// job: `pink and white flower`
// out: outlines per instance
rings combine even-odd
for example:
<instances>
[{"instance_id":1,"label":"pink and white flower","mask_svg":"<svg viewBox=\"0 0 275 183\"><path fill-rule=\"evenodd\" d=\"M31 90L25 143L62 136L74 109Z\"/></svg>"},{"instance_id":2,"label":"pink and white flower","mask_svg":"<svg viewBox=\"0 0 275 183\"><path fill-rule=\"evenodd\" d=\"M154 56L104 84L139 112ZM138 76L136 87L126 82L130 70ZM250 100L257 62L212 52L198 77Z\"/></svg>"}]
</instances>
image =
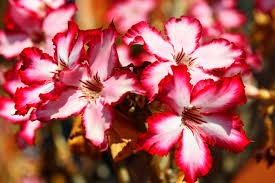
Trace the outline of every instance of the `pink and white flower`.
<instances>
[{"instance_id":1,"label":"pink and white flower","mask_svg":"<svg viewBox=\"0 0 275 183\"><path fill-rule=\"evenodd\" d=\"M143 94L144 92L134 74L124 70L123 71L115 70L118 66L119 63L115 45L115 41L117 37L117 33L112 25L107 29L102 31L99 39L89 43L88 56L86 61L81 64L76 64L72 69L65 69L60 72L60 78L61 86L55 88L54 95L58 95L58 100L50 100L39 107L34 115L36 118L44 121L48 121L52 119L61 119L66 118L72 115L82 114L82 121L85 131L85 137L93 144L104 150L107 148L107 141L105 133L111 126L111 123L114 117L112 110L114 110L112 106L120 102L128 92Z\"/></svg>"},{"instance_id":2,"label":"pink and white flower","mask_svg":"<svg viewBox=\"0 0 275 183\"><path fill-rule=\"evenodd\" d=\"M133 26L122 39L128 44L143 44L146 51L152 54L160 60L148 66L144 71L142 75L141 82L148 92L147 95L150 100L152 100L158 91L158 83L169 73L171 73L170 65L187 65L192 79L193 84L203 79L219 79L215 76L211 75L211 71L223 71L230 67L234 63L239 63L243 62L244 56L243 50L238 48L232 43L224 39L217 39L203 45L198 44L201 37L202 29L201 25L198 20L184 16L178 19L172 18L165 24L165 33L168 39L164 39L160 33L155 29L151 27L145 22L141 22Z\"/></svg>"},{"instance_id":3,"label":"pink and white flower","mask_svg":"<svg viewBox=\"0 0 275 183\"><path fill-rule=\"evenodd\" d=\"M131 26L141 21L147 21L149 13L157 6L156 0L115 0L112 4L110 9L108 10L107 15L107 20L109 21L113 21L120 31L124 32L128 30Z\"/></svg>"},{"instance_id":4,"label":"pink and white flower","mask_svg":"<svg viewBox=\"0 0 275 183\"><path fill-rule=\"evenodd\" d=\"M262 69L262 62L259 53L253 52L245 36L240 33L233 33L231 29L237 29L245 23L245 15L237 9L237 1L235 0L207 1L209 0L197 0L190 9L190 15L198 19L201 23L206 33L204 37L203 42L214 39L219 38L223 38L228 40L244 50L246 55L245 62L241 64L239 63L234 64L228 69L224 73L218 73L219 76L231 76L238 73L242 74L243 79L250 78L251 74L251 71L258 72ZM246 76L250 75L249 77Z\"/></svg>"},{"instance_id":5,"label":"pink and white flower","mask_svg":"<svg viewBox=\"0 0 275 183\"><path fill-rule=\"evenodd\" d=\"M4 97L0 97L0 116L4 118L7 122L14 124L20 125L21 128L17 134L18 138L22 139L25 142L29 145L34 145L35 143L35 134L38 129L42 127L42 123L40 121L36 120L32 121L31 119L30 121L30 116L31 110L28 114L21 116L23 115L17 115L16 112L14 100L11 98Z\"/></svg>"},{"instance_id":6,"label":"pink and white flower","mask_svg":"<svg viewBox=\"0 0 275 183\"><path fill-rule=\"evenodd\" d=\"M219 36L225 39L229 40L244 50L245 52L246 57L245 62L243 65L247 65L249 70L248 72L252 72L251 71L255 72L259 72L262 70L263 66L263 64L261 58L260 53L257 53L253 52L251 47L245 35L240 33L224 33Z\"/></svg>"},{"instance_id":7,"label":"pink and white flower","mask_svg":"<svg viewBox=\"0 0 275 183\"><path fill-rule=\"evenodd\" d=\"M84 50L85 32L79 31L78 27L74 22L69 22L68 31L63 33L59 33L55 36L54 40L54 44L56 47L55 55L56 59L55 59L46 53L43 53L40 49L33 47L24 49L20 55L22 62L20 66L19 71L20 77L22 82L28 86L22 87L17 89L15 96L15 98L17 113L22 115L26 114L31 107L37 107L43 100L41 96L51 92L58 83L59 78L59 74L64 68L68 69L73 67L77 64L81 62L81 56Z\"/></svg>"},{"instance_id":8,"label":"pink and white flower","mask_svg":"<svg viewBox=\"0 0 275 183\"><path fill-rule=\"evenodd\" d=\"M20 125L21 128L17 134L18 138L23 140L29 145L34 145L35 143L35 133L38 129L42 127L42 123L40 121L36 120L34 121L30 120L30 114L33 109L31 109L28 113L24 115L20 115L16 114L15 103L13 99L16 89L17 88L25 86L20 80L17 72L17 69L13 69L8 71L7 71L5 75L5 82L3 86L3 87L7 93L9 93L10 97L0 97L0 116L4 118L7 122L14 124Z\"/></svg>"},{"instance_id":9,"label":"pink and white flower","mask_svg":"<svg viewBox=\"0 0 275 183\"><path fill-rule=\"evenodd\" d=\"M208 0L198 0L191 6L190 11L190 15L193 17L198 19L201 23L206 32L206 35L214 36L218 35L222 32L229 29L238 28L244 24L246 20L245 16L241 11L237 9L237 1L235 0L216 0L212 1Z\"/></svg>"},{"instance_id":10,"label":"pink and white flower","mask_svg":"<svg viewBox=\"0 0 275 183\"><path fill-rule=\"evenodd\" d=\"M42 49L48 53L52 55L53 51L52 39L56 33L65 31L67 28L67 24L72 18L75 13L76 9L75 5L66 5L66 0L8 0L8 6L7 11L5 16L6 24L6 29L0 31L0 54L9 59L17 56L24 48L32 46L36 46Z\"/></svg>"},{"instance_id":11,"label":"pink and white flower","mask_svg":"<svg viewBox=\"0 0 275 183\"><path fill-rule=\"evenodd\" d=\"M190 83L191 78L186 66L180 66L172 66L172 71L173 75L166 76L160 83L159 100L168 106L170 110L165 112L155 113L147 119L148 125L148 131L141 136L141 145L143 149L151 154L163 155L167 155L173 147L177 147L175 154L176 162L185 175L183 179L189 183L195 182L197 178L203 176L209 172L212 164L212 160L209 149L207 144L224 148L234 152L239 152L243 150L249 142L242 128L242 123L238 116L228 111L246 102L244 86L239 76L229 78L225 78L215 82L212 79L199 81L195 86Z\"/></svg>"}]
</instances>

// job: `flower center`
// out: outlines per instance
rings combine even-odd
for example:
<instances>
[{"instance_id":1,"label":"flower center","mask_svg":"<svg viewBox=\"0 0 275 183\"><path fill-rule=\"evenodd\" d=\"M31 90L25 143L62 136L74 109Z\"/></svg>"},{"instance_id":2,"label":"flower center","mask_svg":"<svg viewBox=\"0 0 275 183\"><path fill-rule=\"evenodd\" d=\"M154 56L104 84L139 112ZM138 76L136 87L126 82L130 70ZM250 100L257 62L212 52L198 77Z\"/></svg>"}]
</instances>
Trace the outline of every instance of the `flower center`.
<instances>
[{"instance_id":1,"label":"flower center","mask_svg":"<svg viewBox=\"0 0 275 183\"><path fill-rule=\"evenodd\" d=\"M103 85L100 80L98 76L97 75L95 76L90 80L83 81L79 81L82 83L81 88L82 94L83 92L83 97L89 100L93 101L99 97L100 95L100 93L103 87Z\"/></svg>"},{"instance_id":2,"label":"flower center","mask_svg":"<svg viewBox=\"0 0 275 183\"><path fill-rule=\"evenodd\" d=\"M187 55L183 50L183 48L180 52L175 55L174 54L174 59L178 65L182 65L183 64L187 66L188 67L192 67L194 63L194 60L196 60L192 58Z\"/></svg>"},{"instance_id":3,"label":"flower center","mask_svg":"<svg viewBox=\"0 0 275 183\"><path fill-rule=\"evenodd\" d=\"M203 120L202 117L201 112L200 114L199 109L193 106L187 106L189 107L185 107L182 113L182 118L181 120L183 125L188 128L190 129L194 129L196 126L197 125L204 123L206 123L207 122Z\"/></svg>"},{"instance_id":4,"label":"flower center","mask_svg":"<svg viewBox=\"0 0 275 183\"><path fill-rule=\"evenodd\" d=\"M41 31L42 32L39 31L34 33L31 35L31 38L32 42L33 42L38 45L43 43L45 40L45 34Z\"/></svg>"}]
</instances>

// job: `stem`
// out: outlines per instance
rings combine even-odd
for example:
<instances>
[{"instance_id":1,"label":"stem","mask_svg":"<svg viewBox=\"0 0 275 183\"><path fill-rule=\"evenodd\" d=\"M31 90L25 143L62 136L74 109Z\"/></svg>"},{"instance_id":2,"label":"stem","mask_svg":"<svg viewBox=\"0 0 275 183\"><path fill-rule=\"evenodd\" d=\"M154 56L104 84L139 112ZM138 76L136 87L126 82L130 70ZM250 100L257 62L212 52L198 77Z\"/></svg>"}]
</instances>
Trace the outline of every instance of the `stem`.
<instances>
[{"instance_id":1,"label":"stem","mask_svg":"<svg viewBox=\"0 0 275 183\"><path fill-rule=\"evenodd\" d=\"M69 150L66 139L65 138L62 134L62 129L60 124L55 124L51 129L51 130L53 137L54 143L56 150L57 157L59 161L61 161L64 166L72 176L73 182L77 182L84 183L86 182L82 176L78 173L78 171L77 167L75 167L72 156Z\"/></svg>"},{"instance_id":2,"label":"stem","mask_svg":"<svg viewBox=\"0 0 275 183\"><path fill-rule=\"evenodd\" d=\"M263 101L271 102L275 102L275 92L274 90L260 89L252 85L246 84L245 87L246 96L249 98L256 99Z\"/></svg>"}]
</instances>

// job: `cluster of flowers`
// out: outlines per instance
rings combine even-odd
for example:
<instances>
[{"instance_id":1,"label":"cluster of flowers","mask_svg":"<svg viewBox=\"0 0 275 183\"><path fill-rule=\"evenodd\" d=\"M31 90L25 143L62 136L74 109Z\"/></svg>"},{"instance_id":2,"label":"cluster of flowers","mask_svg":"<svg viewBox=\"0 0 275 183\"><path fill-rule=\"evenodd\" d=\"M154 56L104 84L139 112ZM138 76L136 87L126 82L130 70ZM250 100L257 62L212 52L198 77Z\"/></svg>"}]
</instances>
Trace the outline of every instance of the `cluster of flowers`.
<instances>
[{"instance_id":1,"label":"cluster of flowers","mask_svg":"<svg viewBox=\"0 0 275 183\"><path fill-rule=\"evenodd\" d=\"M66 4L66 0L34 0L36 1L28 0L9 0L7 10L5 16L5 30L0 32L0 54L9 59L17 56L24 48L32 46L36 46L42 49L51 54L53 53L52 38L59 32L64 32L67 28L67 23L73 16L75 14L76 8L74 4Z\"/></svg>"},{"instance_id":2,"label":"cluster of flowers","mask_svg":"<svg viewBox=\"0 0 275 183\"><path fill-rule=\"evenodd\" d=\"M240 29L246 22L246 16L242 12L237 9L238 3L236 0L223 0L217 1L201 0L197 0L189 9L189 15L198 19L201 23L205 31L204 32L206 40L217 38L224 38L229 40L238 46L244 49L246 56L246 65L240 65L235 67L232 71L242 73L244 81L249 83L253 82L251 77L251 71L258 72L262 70L262 64L259 53L255 53L252 49L248 42L247 37Z\"/></svg>"},{"instance_id":3,"label":"cluster of flowers","mask_svg":"<svg viewBox=\"0 0 275 183\"><path fill-rule=\"evenodd\" d=\"M52 43L52 39L57 33L66 31L68 26L68 21L71 21L76 11L76 6L73 4L67 4L65 0L38 0L34 1L26 0L9 0L7 10L5 16L5 30L0 30L0 54L4 56L7 59L11 59L18 56L23 49L32 46L38 47L53 56L54 51L54 46ZM30 145L34 145L34 140L35 130L43 125L38 120L32 121L30 119L30 112L26 113L23 115L16 115L15 104L15 93L18 88L24 87L27 85L20 80L18 69L19 69L22 62L21 60L15 64L14 68L5 72L1 71L1 84L6 93L8 93L10 97L0 97L0 116L4 117L9 122L18 124L22 127L18 135L18 139L22 139Z\"/></svg>"},{"instance_id":4,"label":"cluster of flowers","mask_svg":"<svg viewBox=\"0 0 275 183\"><path fill-rule=\"evenodd\" d=\"M52 38L47 30L59 33L54 36L52 45L54 52L43 51L36 47L25 48L20 54L20 58L13 69L5 74L6 80L2 87L10 94L11 98L1 97L0 102L0 115L9 121L18 124L22 127L18 135L30 145L34 144L35 131L42 126L42 122L47 122L54 119L64 119L74 115L82 115L82 123L85 133L85 138L102 150L109 148L106 133L112 126L112 122L116 117L114 112L115 106L121 102L129 92L148 97L148 103L158 101L162 103L161 109L147 118L148 131L140 136L139 140L140 148L153 155L166 155L175 147L176 163L184 173L184 178L188 183L195 182L197 178L203 176L208 173L211 167L212 161L208 145L218 146L236 152L242 151L250 141L246 136L242 128L243 124L234 110L237 106L246 103L245 89L242 79L243 74L241 68L247 68L248 62L246 56L247 50L243 50L241 46L222 38L209 41L202 40L203 27L197 19L183 16L178 19L172 18L165 23L164 30L165 36L145 22L140 22L130 28L120 39L124 42L117 47L118 34L113 24L106 29L80 30L74 22L69 22L67 31L63 30L65 20L58 24L62 28L53 26L55 20L54 16L62 11L62 17L68 21L76 9L73 5L65 5L63 1L56 1L54 5L45 0L39 2L44 3L42 11L40 5L26 6L28 1L20 0L27 3L19 7L28 9L40 21L38 28L31 26L29 30L22 29L14 20L12 28L20 30L21 34L32 40L31 45L37 45L37 29L47 41ZM131 57L131 47L137 44L143 46L144 50L138 57ZM136 74L134 67L144 69ZM8 39L7 32L3 36ZM146 61L147 66L143 67Z\"/></svg>"}]
</instances>

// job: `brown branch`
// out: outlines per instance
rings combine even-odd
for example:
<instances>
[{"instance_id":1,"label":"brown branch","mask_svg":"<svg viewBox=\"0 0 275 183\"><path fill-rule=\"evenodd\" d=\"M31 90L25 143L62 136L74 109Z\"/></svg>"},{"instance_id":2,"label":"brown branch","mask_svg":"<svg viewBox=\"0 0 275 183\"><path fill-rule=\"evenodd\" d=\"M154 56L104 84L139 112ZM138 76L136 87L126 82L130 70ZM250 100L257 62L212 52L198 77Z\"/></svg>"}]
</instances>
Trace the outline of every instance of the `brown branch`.
<instances>
[{"instance_id":1,"label":"brown branch","mask_svg":"<svg viewBox=\"0 0 275 183\"><path fill-rule=\"evenodd\" d=\"M268 102L275 102L275 92L274 90L260 89L252 85L246 84L245 88L246 96L249 98L255 99Z\"/></svg>"}]
</instances>

